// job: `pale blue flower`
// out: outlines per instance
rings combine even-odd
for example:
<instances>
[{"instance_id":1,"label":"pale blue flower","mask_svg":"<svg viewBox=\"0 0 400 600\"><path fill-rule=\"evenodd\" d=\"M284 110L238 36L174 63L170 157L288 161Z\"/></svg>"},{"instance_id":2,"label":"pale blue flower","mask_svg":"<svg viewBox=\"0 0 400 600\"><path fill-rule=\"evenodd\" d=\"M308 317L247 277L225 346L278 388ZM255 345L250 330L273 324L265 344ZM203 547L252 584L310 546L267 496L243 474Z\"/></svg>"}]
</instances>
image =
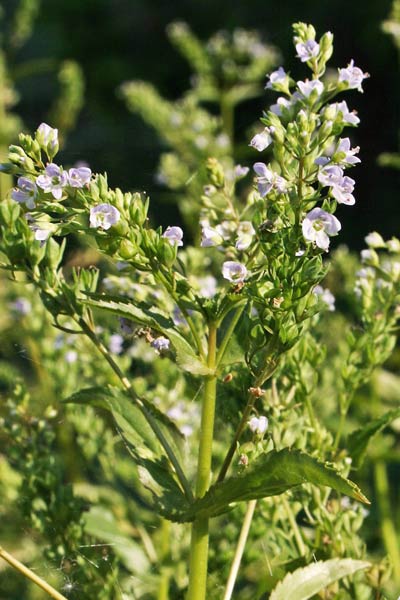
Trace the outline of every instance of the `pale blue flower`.
<instances>
[{"instance_id":1,"label":"pale blue flower","mask_svg":"<svg viewBox=\"0 0 400 600\"><path fill-rule=\"evenodd\" d=\"M333 104L328 108L333 108L336 112L336 117L341 116L342 120L347 124L356 126L360 123L360 119L356 116L356 111L349 111L346 101L340 101L342 102Z\"/></svg>"},{"instance_id":2,"label":"pale blue flower","mask_svg":"<svg viewBox=\"0 0 400 600\"><path fill-rule=\"evenodd\" d=\"M68 182L71 187L79 188L83 187L90 182L90 180L92 173L91 169L88 167L78 167L69 169L68 174Z\"/></svg>"},{"instance_id":3,"label":"pale blue flower","mask_svg":"<svg viewBox=\"0 0 400 600\"><path fill-rule=\"evenodd\" d=\"M224 239L221 233L217 228L213 228L206 225L202 227L202 234L201 247L212 247L221 245L223 243Z\"/></svg>"},{"instance_id":4,"label":"pale blue flower","mask_svg":"<svg viewBox=\"0 0 400 600\"><path fill-rule=\"evenodd\" d=\"M112 226L117 223L120 219L120 213L117 208L107 203L102 203L90 209L90 227L95 228L100 228L104 230L108 230Z\"/></svg>"},{"instance_id":5,"label":"pale blue flower","mask_svg":"<svg viewBox=\"0 0 400 600\"><path fill-rule=\"evenodd\" d=\"M151 341L151 345L156 351L159 354L170 349L170 340L165 337L161 336Z\"/></svg>"},{"instance_id":6,"label":"pale blue flower","mask_svg":"<svg viewBox=\"0 0 400 600\"><path fill-rule=\"evenodd\" d=\"M362 88L362 84L363 80L369 77L369 73L365 73L359 68L354 65L354 60L352 59L346 68L339 69L339 75L338 79L339 83L343 82L347 84L347 89L356 89L361 92L363 92Z\"/></svg>"},{"instance_id":7,"label":"pale blue flower","mask_svg":"<svg viewBox=\"0 0 400 600\"><path fill-rule=\"evenodd\" d=\"M268 418L264 416L259 416L261 417L253 417L249 420L248 424L251 431L256 434L259 435L263 435L266 431L268 427Z\"/></svg>"},{"instance_id":8,"label":"pale blue flower","mask_svg":"<svg viewBox=\"0 0 400 600\"><path fill-rule=\"evenodd\" d=\"M331 190L332 196L336 199L338 203L349 205L355 205L355 199L352 194L355 185L355 181L351 178L345 175L337 185L332 186Z\"/></svg>"},{"instance_id":9,"label":"pale blue flower","mask_svg":"<svg viewBox=\"0 0 400 600\"><path fill-rule=\"evenodd\" d=\"M284 193L287 189L287 184L286 180L270 169L263 163L258 162L253 165L254 170L258 176L256 179L257 183L258 191L262 197L266 196L271 190L275 190L279 193Z\"/></svg>"},{"instance_id":10,"label":"pale blue flower","mask_svg":"<svg viewBox=\"0 0 400 600\"><path fill-rule=\"evenodd\" d=\"M322 82L318 80L307 80L305 81L297 81L297 85L301 93L305 98L309 98L311 94L316 91L319 97L324 91L324 86Z\"/></svg>"},{"instance_id":11,"label":"pale blue flower","mask_svg":"<svg viewBox=\"0 0 400 600\"><path fill-rule=\"evenodd\" d=\"M249 146L253 147L260 152L264 150L273 142L271 135L275 129L271 127L270 128L266 127L263 132L255 135L250 142Z\"/></svg>"},{"instance_id":12,"label":"pale blue flower","mask_svg":"<svg viewBox=\"0 0 400 600\"><path fill-rule=\"evenodd\" d=\"M168 226L164 233L163 233L162 237L168 240L171 245L182 246L183 246L183 240L182 242L183 235L183 231L180 227L176 226Z\"/></svg>"},{"instance_id":13,"label":"pale blue flower","mask_svg":"<svg viewBox=\"0 0 400 600\"><path fill-rule=\"evenodd\" d=\"M30 209L35 209L35 200L37 196L38 192L37 187L35 183L29 179L25 177L19 177L17 181L18 187L14 188L11 193L11 198L16 201L20 203L24 203Z\"/></svg>"},{"instance_id":14,"label":"pale blue flower","mask_svg":"<svg viewBox=\"0 0 400 600\"><path fill-rule=\"evenodd\" d=\"M320 48L319 44L314 40L310 39L303 43L301 42L296 44L297 57L300 58L301 62L306 62L318 56Z\"/></svg>"},{"instance_id":15,"label":"pale blue flower","mask_svg":"<svg viewBox=\"0 0 400 600\"><path fill-rule=\"evenodd\" d=\"M275 85L284 84L288 81L288 76L283 68L284 67L279 67L278 69L274 71L268 76L269 80L264 88L269 89L273 89Z\"/></svg>"},{"instance_id":16,"label":"pale blue flower","mask_svg":"<svg viewBox=\"0 0 400 600\"><path fill-rule=\"evenodd\" d=\"M44 190L45 193L52 193L53 197L58 200L61 199L63 193L63 189L68 183L68 174L64 171L57 165L55 163L51 163L46 166L44 174L38 176L36 182L39 187Z\"/></svg>"},{"instance_id":17,"label":"pale blue flower","mask_svg":"<svg viewBox=\"0 0 400 600\"><path fill-rule=\"evenodd\" d=\"M315 243L317 247L327 251L330 243L329 236L337 235L341 228L341 224L336 217L320 208L316 207L307 214L302 224L302 231L305 240Z\"/></svg>"},{"instance_id":18,"label":"pale blue flower","mask_svg":"<svg viewBox=\"0 0 400 600\"><path fill-rule=\"evenodd\" d=\"M222 268L222 273L224 278L234 283L239 283L244 281L247 275L247 268L242 264L237 262L231 261L224 261Z\"/></svg>"},{"instance_id":19,"label":"pale blue flower","mask_svg":"<svg viewBox=\"0 0 400 600\"><path fill-rule=\"evenodd\" d=\"M236 249L241 250L246 250L251 244L253 240L255 233L255 229L250 221L243 221L239 223L237 231L237 240L235 245Z\"/></svg>"}]
</instances>

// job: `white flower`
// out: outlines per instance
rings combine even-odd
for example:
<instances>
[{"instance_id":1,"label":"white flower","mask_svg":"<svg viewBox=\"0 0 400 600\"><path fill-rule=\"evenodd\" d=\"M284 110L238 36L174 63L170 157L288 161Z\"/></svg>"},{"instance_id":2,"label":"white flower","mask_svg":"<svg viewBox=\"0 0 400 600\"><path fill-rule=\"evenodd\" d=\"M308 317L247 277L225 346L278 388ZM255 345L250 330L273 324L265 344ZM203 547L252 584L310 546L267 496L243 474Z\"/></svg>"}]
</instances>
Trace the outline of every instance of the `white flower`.
<instances>
[{"instance_id":1,"label":"white flower","mask_svg":"<svg viewBox=\"0 0 400 600\"><path fill-rule=\"evenodd\" d=\"M58 129L50 127L47 123L41 123L38 128L36 132L36 137L39 142L44 146L49 147L49 149L53 151L58 149Z\"/></svg>"},{"instance_id":2,"label":"white flower","mask_svg":"<svg viewBox=\"0 0 400 600\"><path fill-rule=\"evenodd\" d=\"M156 351L159 354L165 351L169 350L170 344L170 340L165 337L161 336L151 341L151 345Z\"/></svg>"},{"instance_id":3,"label":"white flower","mask_svg":"<svg viewBox=\"0 0 400 600\"><path fill-rule=\"evenodd\" d=\"M324 86L322 82L318 80L307 80L305 81L297 81L297 85L301 93L304 97L309 98L312 93L316 90L319 97L324 90Z\"/></svg>"},{"instance_id":4,"label":"white flower","mask_svg":"<svg viewBox=\"0 0 400 600\"><path fill-rule=\"evenodd\" d=\"M352 193L354 189L355 182L351 177L344 176L340 182L332 187L331 191L333 196L337 201L338 203L350 205L355 205L355 199Z\"/></svg>"},{"instance_id":5,"label":"white flower","mask_svg":"<svg viewBox=\"0 0 400 600\"><path fill-rule=\"evenodd\" d=\"M68 174L64 171L57 165L55 163L51 163L46 166L44 174L38 176L36 182L39 187L43 189L45 193L51 192L54 198L58 200L61 199L63 193L63 189L68 183Z\"/></svg>"},{"instance_id":6,"label":"white flower","mask_svg":"<svg viewBox=\"0 0 400 600\"><path fill-rule=\"evenodd\" d=\"M360 121L356 114L356 111L349 111L346 101L342 101L342 102L330 105L336 109L337 117L340 113L344 122L350 125L358 125Z\"/></svg>"},{"instance_id":7,"label":"white flower","mask_svg":"<svg viewBox=\"0 0 400 600\"><path fill-rule=\"evenodd\" d=\"M317 179L325 186L331 187L331 191L334 198L340 203L350 205L355 205L355 199L352 193L354 189L355 181L351 178L343 175L343 170L338 166L331 165L333 166L325 166L320 172Z\"/></svg>"},{"instance_id":8,"label":"white flower","mask_svg":"<svg viewBox=\"0 0 400 600\"><path fill-rule=\"evenodd\" d=\"M86 167L78 167L69 169L68 174L68 182L71 187L81 188L85 186L90 180L92 173L90 168Z\"/></svg>"},{"instance_id":9,"label":"white flower","mask_svg":"<svg viewBox=\"0 0 400 600\"><path fill-rule=\"evenodd\" d=\"M282 116L283 113L282 110L283 109L289 110L292 106L292 102L287 99L283 97L278 97L277 102L276 104L271 105L269 109L270 111L278 116Z\"/></svg>"},{"instance_id":10,"label":"white flower","mask_svg":"<svg viewBox=\"0 0 400 600\"><path fill-rule=\"evenodd\" d=\"M171 245L182 246L183 246L183 240L182 242L183 235L183 231L180 227L176 226L168 226L164 233L163 233L162 237L168 240Z\"/></svg>"},{"instance_id":11,"label":"white flower","mask_svg":"<svg viewBox=\"0 0 400 600\"><path fill-rule=\"evenodd\" d=\"M343 170L338 166L327 166L322 169L318 175L318 180L325 186L330 186L339 185L343 177Z\"/></svg>"},{"instance_id":12,"label":"white flower","mask_svg":"<svg viewBox=\"0 0 400 600\"><path fill-rule=\"evenodd\" d=\"M222 273L224 278L232 282L236 283L243 282L247 275L247 268L242 264L237 262L231 261L224 261L222 268Z\"/></svg>"},{"instance_id":13,"label":"white flower","mask_svg":"<svg viewBox=\"0 0 400 600\"><path fill-rule=\"evenodd\" d=\"M250 146L261 152L267 148L272 142L272 138L270 134L273 133L273 128L266 127L263 132L255 135L250 142Z\"/></svg>"},{"instance_id":14,"label":"white flower","mask_svg":"<svg viewBox=\"0 0 400 600\"><path fill-rule=\"evenodd\" d=\"M258 176L256 179L259 193L263 197L265 196L273 189L281 193L285 192L287 188L287 183L285 179L278 175L267 167L264 163L258 162L253 165L254 170Z\"/></svg>"},{"instance_id":15,"label":"white flower","mask_svg":"<svg viewBox=\"0 0 400 600\"><path fill-rule=\"evenodd\" d=\"M347 166L362 162L357 156L353 156L359 152L359 147L351 148L351 143L349 138L340 138L337 146L332 144L327 150L325 156L319 157L313 162L318 165L323 166L329 163L333 163L341 165L345 168Z\"/></svg>"},{"instance_id":16,"label":"white flower","mask_svg":"<svg viewBox=\"0 0 400 600\"><path fill-rule=\"evenodd\" d=\"M276 71L272 72L269 76L269 80L266 85L264 89L273 89L274 85L285 84L285 81L286 83L288 77L285 71L282 67L279 67Z\"/></svg>"},{"instance_id":17,"label":"white flower","mask_svg":"<svg viewBox=\"0 0 400 600\"><path fill-rule=\"evenodd\" d=\"M37 226L33 226L31 227L35 234L35 240L39 241L43 243L47 240L51 233L51 229L43 228L41 228Z\"/></svg>"},{"instance_id":18,"label":"white flower","mask_svg":"<svg viewBox=\"0 0 400 600\"><path fill-rule=\"evenodd\" d=\"M120 219L120 212L113 206L107 203L102 203L90 209L90 227L99 228L104 230L108 230L112 226L117 223Z\"/></svg>"},{"instance_id":19,"label":"white flower","mask_svg":"<svg viewBox=\"0 0 400 600\"><path fill-rule=\"evenodd\" d=\"M318 285L314 287L313 292L316 295L325 303L329 311L334 311L335 309L335 298L334 296L329 289L323 287L319 285Z\"/></svg>"},{"instance_id":20,"label":"white flower","mask_svg":"<svg viewBox=\"0 0 400 600\"><path fill-rule=\"evenodd\" d=\"M317 207L316 207L307 214L302 224L302 230L305 240L315 243L317 247L327 251L330 243L329 237L337 234L341 228L341 224L335 216Z\"/></svg>"},{"instance_id":21,"label":"white flower","mask_svg":"<svg viewBox=\"0 0 400 600\"><path fill-rule=\"evenodd\" d=\"M359 148L358 146L352 149L351 148L351 143L349 138L340 138L339 143L336 149L335 154L340 153L344 153L346 156L339 161L347 164L354 164L362 162L357 156L353 156L359 152Z\"/></svg>"},{"instance_id":22,"label":"white flower","mask_svg":"<svg viewBox=\"0 0 400 600\"><path fill-rule=\"evenodd\" d=\"M364 239L368 246L372 248L383 248L387 247L381 235L377 232L371 232L371 233L367 235Z\"/></svg>"},{"instance_id":23,"label":"white flower","mask_svg":"<svg viewBox=\"0 0 400 600\"><path fill-rule=\"evenodd\" d=\"M37 196L38 192L37 187L35 183L29 179L25 177L19 177L17 181L18 187L13 189L11 193L11 198L16 201L20 203L24 203L30 209L35 208L35 200Z\"/></svg>"},{"instance_id":24,"label":"white flower","mask_svg":"<svg viewBox=\"0 0 400 600\"><path fill-rule=\"evenodd\" d=\"M264 416L260 416L259 418L257 417L252 417L248 423L249 427L252 432L257 434L259 435L263 435L267 429L268 427L268 418Z\"/></svg>"},{"instance_id":25,"label":"white flower","mask_svg":"<svg viewBox=\"0 0 400 600\"><path fill-rule=\"evenodd\" d=\"M297 52L297 57L300 58L301 62L305 62L317 56L318 56L320 48L319 44L313 40L309 39L304 43L297 43L295 47Z\"/></svg>"},{"instance_id":26,"label":"white flower","mask_svg":"<svg viewBox=\"0 0 400 600\"><path fill-rule=\"evenodd\" d=\"M244 250L248 248L251 244L255 233L255 229L250 221L244 221L239 223L237 232L238 236L235 246L238 250Z\"/></svg>"},{"instance_id":27,"label":"white flower","mask_svg":"<svg viewBox=\"0 0 400 600\"><path fill-rule=\"evenodd\" d=\"M218 246L222 244L224 240L223 235L216 229L218 228L213 228L209 226L202 226L202 234L201 247L209 247Z\"/></svg>"},{"instance_id":28,"label":"white flower","mask_svg":"<svg viewBox=\"0 0 400 600\"><path fill-rule=\"evenodd\" d=\"M362 88L362 84L363 80L369 77L369 73L365 73L359 68L354 65L354 60L352 59L346 68L339 69L339 77L338 79L339 83L343 82L347 83L347 89L356 89L361 92L363 92Z\"/></svg>"}]
</instances>

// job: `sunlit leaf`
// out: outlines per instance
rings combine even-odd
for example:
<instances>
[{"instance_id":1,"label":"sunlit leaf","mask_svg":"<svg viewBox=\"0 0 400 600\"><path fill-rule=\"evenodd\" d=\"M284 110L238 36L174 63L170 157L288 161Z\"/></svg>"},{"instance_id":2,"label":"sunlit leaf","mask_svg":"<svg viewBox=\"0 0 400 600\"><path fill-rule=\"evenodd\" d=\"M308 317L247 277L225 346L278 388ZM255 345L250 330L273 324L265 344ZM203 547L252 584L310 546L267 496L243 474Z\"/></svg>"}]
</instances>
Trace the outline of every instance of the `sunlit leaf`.
<instances>
[{"instance_id":1,"label":"sunlit leaf","mask_svg":"<svg viewBox=\"0 0 400 600\"><path fill-rule=\"evenodd\" d=\"M211 371L195 352L192 345L189 342L176 328L172 320L164 313L154 306L149 306L144 303L133 304L131 300L126 298L101 294L91 294L86 303L91 306L105 310L114 314L131 320L140 325L148 327L169 338L175 350L177 363L182 369L195 375L206 375L211 373Z\"/></svg>"},{"instance_id":2,"label":"sunlit leaf","mask_svg":"<svg viewBox=\"0 0 400 600\"><path fill-rule=\"evenodd\" d=\"M368 562L350 559L331 559L331 560L315 562L305 567L300 568L293 572L288 574L276 587L272 592L270 596L270 600L308 600L331 584L344 577L349 576L362 569L366 569L371 565Z\"/></svg>"}]
</instances>

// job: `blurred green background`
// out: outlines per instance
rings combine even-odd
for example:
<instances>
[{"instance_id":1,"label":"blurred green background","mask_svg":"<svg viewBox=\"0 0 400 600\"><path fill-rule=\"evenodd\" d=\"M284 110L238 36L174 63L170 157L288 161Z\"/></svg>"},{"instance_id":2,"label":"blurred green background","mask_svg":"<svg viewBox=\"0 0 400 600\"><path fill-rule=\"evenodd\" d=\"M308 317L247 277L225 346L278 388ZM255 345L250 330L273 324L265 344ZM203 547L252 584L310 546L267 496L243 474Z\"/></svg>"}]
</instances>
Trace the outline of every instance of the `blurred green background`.
<instances>
[{"instance_id":1,"label":"blurred green background","mask_svg":"<svg viewBox=\"0 0 400 600\"><path fill-rule=\"evenodd\" d=\"M76 127L69 136L59 162L71 164L79 160L86 160L95 172L107 170L111 186L145 191L151 195L153 210L157 206L157 218L163 225L179 222L178 210L168 202L168 192L156 183L155 172L162 146L155 133L146 126L139 117L130 113L117 93L117 87L126 80L141 79L153 83L166 98L178 98L190 85L190 68L168 41L165 31L167 24L175 20L185 20L201 39L206 39L217 30L241 27L259 30L265 40L277 46L282 54L282 63L297 79L306 76L306 67L293 57L291 24L299 20L313 23L319 35L328 30L334 33L336 45L331 67L344 67L351 59L372 77L365 82L363 96L354 91L345 96L349 107L358 111L362 123L357 130L348 130L354 145L360 145L362 162L350 175L356 179L356 206L339 208L338 216L343 218L343 231L339 239L356 249L363 245L363 235L376 228L386 237L397 233L400 172L376 165L379 153L397 151L400 123L398 54L391 37L382 31L381 24L389 16L391 0L341 0L337 1L313 0L278 2L270 0L173 0L69 0L65 2L42 0L32 36L22 48L11 56L11 69L20 62L50 57L57 60L74 59L81 65L86 79L86 99ZM54 73L44 72L39 76L29 77L15 83L21 97L16 109L29 129L33 131L42 120L54 96ZM246 140L248 127L258 119L263 108L274 101L276 94L267 91L263 97L242 104L237 113L235 137ZM2 3L4 13L3 28L7 23L7 15L11 13L16 2L9 0ZM260 158L249 152L249 165Z\"/></svg>"}]
</instances>

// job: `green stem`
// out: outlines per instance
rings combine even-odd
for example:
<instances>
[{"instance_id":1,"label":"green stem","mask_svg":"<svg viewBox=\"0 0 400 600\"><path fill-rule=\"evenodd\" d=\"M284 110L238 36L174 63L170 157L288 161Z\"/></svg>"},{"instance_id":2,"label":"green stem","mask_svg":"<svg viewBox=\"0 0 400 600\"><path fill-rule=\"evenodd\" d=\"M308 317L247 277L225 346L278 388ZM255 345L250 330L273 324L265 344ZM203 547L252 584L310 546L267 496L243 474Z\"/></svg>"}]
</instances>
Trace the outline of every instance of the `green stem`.
<instances>
[{"instance_id":1,"label":"green stem","mask_svg":"<svg viewBox=\"0 0 400 600\"><path fill-rule=\"evenodd\" d=\"M230 570L223 600L230 600L232 596L233 591L240 565L250 529L253 517L257 502L257 500L253 500L248 503L247 511L245 515L236 549L235 555Z\"/></svg>"},{"instance_id":2,"label":"green stem","mask_svg":"<svg viewBox=\"0 0 400 600\"><path fill-rule=\"evenodd\" d=\"M243 304L238 308L233 316L226 332L220 344L216 357L216 368L218 368L224 356L227 347L231 337L240 318L243 312L245 305Z\"/></svg>"},{"instance_id":3,"label":"green stem","mask_svg":"<svg viewBox=\"0 0 400 600\"><path fill-rule=\"evenodd\" d=\"M196 497L202 497L207 492L210 483L215 410L216 398L216 376L214 374L206 377L204 388L204 394L202 411L196 487ZM206 596L209 536L209 518L199 518L192 523L189 577L189 586L187 600L205 600ZM211 370L215 371L216 359L216 350L217 328L212 322L209 327L207 365Z\"/></svg>"},{"instance_id":4,"label":"green stem","mask_svg":"<svg viewBox=\"0 0 400 600\"><path fill-rule=\"evenodd\" d=\"M187 322L190 330L195 342L200 356L205 360L206 358L202 342L199 335L195 324L194 324L192 319L185 307L184 307L175 293L173 287L163 273L159 271L155 271L157 277L160 282L165 288L168 293L172 298L175 302L181 311Z\"/></svg>"},{"instance_id":5,"label":"green stem","mask_svg":"<svg viewBox=\"0 0 400 600\"><path fill-rule=\"evenodd\" d=\"M281 494L280 500L284 508L293 531L296 542L299 552L300 556L304 556L306 554L306 550L301 533L295 518L292 510L284 494Z\"/></svg>"},{"instance_id":6,"label":"green stem","mask_svg":"<svg viewBox=\"0 0 400 600\"><path fill-rule=\"evenodd\" d=\"M226 455L218 476L217 482L223 481L225 477L230 465L237 448L237 444L247 424L249 417L254 405L256 398L253 394L249 394L248 400L246 405L241 419L237 428L233 439Z\"/></svg>"},{"instance_id":7,"label":"green stem","mask_svg":"<svg viewBox=\"0 0 400 600\"><path fill-rule=\"evenodd\" d=\"M67 600L66 597L61 594L56 590L49 584L37 575L30 569L6 551L0 546L0 558L4 559L7 563L43 590L50 596L56 600Z\"/></svg>"},{"instance_id":8,"label":"green stem","mask_svg":"<svg viewBox=\"0 0 400 600\"><path fill-rule=\"evenodd\" d=\"M217 480L217 482L223 481L236 451L238 442L247 424L251 412L254 406L257 396L249 392L247 403L244 409L242 417L237 428L230 446L221 467ZM256 388L263 383L270 377L271 377L276 368L276 363L267 361L267 364L255 382L254 387Z\"/></svg>"},{"instance_id":9,"label":"green stem","mask_svg":"<svg viewBox=\"0 0 400 600\"><path fill-rule=\"evenodd\" d=\"M184 473L176 456L155 419L144 403L135 393L130 382L113 359L108 350L97 337L92 328L88 325L84 319L80 318L78 322L84 332L94 344L99 351L104 357L119 379L148 422L153 431L157 437L161 445L164 449L170 461L174 468L179 481L186 496L189 501L193 501L193 495L188 481Z\"/></svg>"},{"instance_id":10,"label":"green stem","mask_svg":"<svg viewBox=\"0 0 400 600\"><path fill-rule=\"evenodd\" d=\"M389 483L385 463L381 460L377 460L374 464L374 477L380 515L382 536L386 550L391 559L395 583L399 588L400 584L400 552L398 539L395 525L392 518L392 511L389 500L390 496Z\"/></svg>"}]
</instances>

